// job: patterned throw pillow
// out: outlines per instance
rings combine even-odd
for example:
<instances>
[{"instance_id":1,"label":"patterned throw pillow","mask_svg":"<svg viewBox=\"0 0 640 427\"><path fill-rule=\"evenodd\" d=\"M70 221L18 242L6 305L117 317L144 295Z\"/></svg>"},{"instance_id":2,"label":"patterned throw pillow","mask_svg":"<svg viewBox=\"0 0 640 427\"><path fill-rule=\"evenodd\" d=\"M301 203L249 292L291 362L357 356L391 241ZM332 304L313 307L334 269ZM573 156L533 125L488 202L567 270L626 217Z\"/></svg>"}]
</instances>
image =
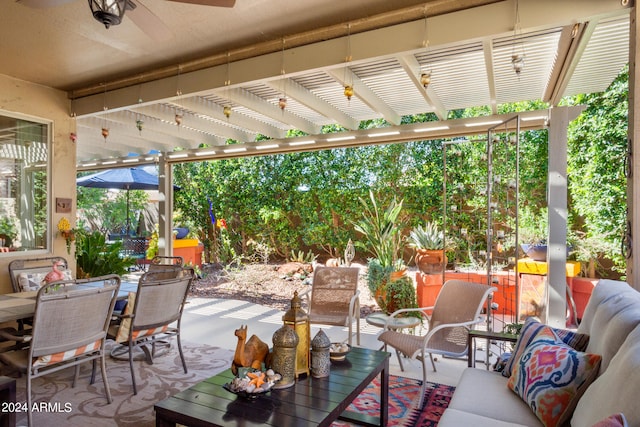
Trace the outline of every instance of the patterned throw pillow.
<instances>
[{"instance_id":1,"label":"patterned throw pillow","mask_svg":"<svg viewBox=\"0 0 640 427\"><path fill-rule=\"evenodd\" d=\"M22 292L37 291L41 287L41 283L43 279L46 274L40 273L20 273L18 276L18 281L20 288Z\"/></svg>"},{"instance_id":2,"label":"patterned throw pillow","mask_svg":"<svg viewBox=\"0 0 640 427\"><path fill-rule=\"evenodd\" d=\"M546 326L534 318L530 317L526 319L511 356L507 361L502 371L502 375L507 378L511 376L514 366L516 366L524 350L531 342L535 336L542 328ZM589 341L589 336L585 334L580 334L576 332L564 329L552 328L555 334L567 345L579 351L585 351Z\"/></svg>"},{"instance_id":3,"label":"patterned throw pillow","mask_svg":"<svg viewBox=\"0 0 640 427\"><path fill-rule=\"evenodd\" d=\"M525 401L544 425L548 427L564 425L571 417L580 397L598 374L601 356L580 352L563 343L554 332L552 328L545 326L538 333L522 353L520 360L508 382L508 387Z\"/></svg>"},{"instance_id":4,"label":"patterned throw pillow","mask_svg":"<svg viewBox=\"0 0 640 427\"><path fill-rule=\"evenodd\" d=\"M596 423L593 427L628 427L628 423L627 423L626 419L622 413L617 413L619 414L614 414Z\"/></svg>"}]
</instances>

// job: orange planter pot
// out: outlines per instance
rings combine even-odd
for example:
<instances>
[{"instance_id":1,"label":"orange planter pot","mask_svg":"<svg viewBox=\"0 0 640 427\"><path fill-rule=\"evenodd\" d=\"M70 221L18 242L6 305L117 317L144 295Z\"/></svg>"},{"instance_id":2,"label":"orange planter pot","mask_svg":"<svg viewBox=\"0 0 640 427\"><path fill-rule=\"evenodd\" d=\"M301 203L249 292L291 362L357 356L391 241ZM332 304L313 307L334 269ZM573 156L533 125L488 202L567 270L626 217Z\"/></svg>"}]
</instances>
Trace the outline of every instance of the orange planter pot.
<instances>
[{"instance_id":1,"label":"orange planter pot","mask_svg":"<svg viewBox=\"0 0 640 427\"><path fill-rule=\"evenodd\" d=\"M415 262L418 268L422 273L431 274L437 274L442 272L447 262L447 258L443 250L438 250L416 249Z\"/></svg>"}]
</instances>

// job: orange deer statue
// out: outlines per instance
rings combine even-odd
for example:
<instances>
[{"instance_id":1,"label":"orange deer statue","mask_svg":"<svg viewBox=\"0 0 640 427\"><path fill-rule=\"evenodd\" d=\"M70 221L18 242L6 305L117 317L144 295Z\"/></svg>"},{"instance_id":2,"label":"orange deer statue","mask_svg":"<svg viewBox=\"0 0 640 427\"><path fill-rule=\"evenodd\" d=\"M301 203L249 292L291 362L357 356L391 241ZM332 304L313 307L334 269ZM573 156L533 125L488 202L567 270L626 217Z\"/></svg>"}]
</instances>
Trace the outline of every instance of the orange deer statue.
<instances>
[{"instance_id":1,"label":"orange deer statue","mask_svg":"<svg viewBox=\"0 0 640 427\"><path fill-rule=\"evenodd\" d=\"M245 342L247 334L247 326L242 325L239 329L235 330L235 334L238 338L236 349L231 368L233 374L237 375L239 367L251 367L255 369L261 369L263 363L269 352L268 345L255 335L252 335L246 343Z\"/></svg>"}]
</instances>

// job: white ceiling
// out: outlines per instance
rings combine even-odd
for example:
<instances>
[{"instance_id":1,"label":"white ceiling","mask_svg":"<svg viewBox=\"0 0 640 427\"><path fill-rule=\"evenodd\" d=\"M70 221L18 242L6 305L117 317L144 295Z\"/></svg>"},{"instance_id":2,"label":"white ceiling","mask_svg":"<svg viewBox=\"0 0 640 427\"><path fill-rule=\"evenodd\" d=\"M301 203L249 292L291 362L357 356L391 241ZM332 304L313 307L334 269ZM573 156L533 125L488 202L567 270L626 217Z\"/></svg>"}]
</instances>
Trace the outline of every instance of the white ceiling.
<instances>
[{"instance_id":1,"label":"white ceiling","mask_svg":"<svg viewBox=\"0 0 640 427\"><path fill-rule=\"evenodd\" d=\"M137 0L136 12L153 21L153 31L144 32L133 22L135 14L107 30L92 18L85 1L75 0L48 8L28 7L15 1L5 5L0 16L0 50L5 58L0 63L0 73L69 91L72 111L77 115L78 162L147 153L151 150L194 149L201 145L220 146L231 140L250 145L261 134L277 140L285 138L288 130L297 129L314 136L323 125L336 124L356 130L360 121L380 117L395 127L404 115L433 112L442 121L451 110L482 105L496 112L496 104L539 99L554 105L565 95L604 90L628 60L629 12L620 0L519 0L520 28L514 32L515 1L455 0L351 0L339 2L328 0L238 0L232 9L153 0ZM512 53L525 52L525 67L519 76L512 70ZM431 71L432 81L426 92L419 81L421 73ZM354 85L355 95L348 101L343 92L345 83ZM284 111L277 106L281 97L288 99ZM229 119L223 115L223 106L232 107ZM101 135L102 127L110 129L106 141ZM136 130L136 120L143 121L142 131ZM175 123L176 114L182 115L182 125Z\"/></svg>"}]
</instances>

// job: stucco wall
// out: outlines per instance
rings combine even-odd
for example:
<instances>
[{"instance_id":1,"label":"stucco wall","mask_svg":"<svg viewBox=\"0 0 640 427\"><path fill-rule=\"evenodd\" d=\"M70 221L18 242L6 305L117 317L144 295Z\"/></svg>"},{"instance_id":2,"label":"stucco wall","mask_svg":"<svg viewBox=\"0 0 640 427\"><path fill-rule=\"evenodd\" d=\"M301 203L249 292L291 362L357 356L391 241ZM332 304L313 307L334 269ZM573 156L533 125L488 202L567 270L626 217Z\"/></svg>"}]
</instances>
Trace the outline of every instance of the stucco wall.
<instances>
[{"instance_id":1,"label":"stucco wall","mask_svg":"<svg viewBox=\"0 0 640 427\"><path fill-rule=\"evenodd\" d=\"M70 103L65 92L15 79L4 75L0 75L0 111L18 113L40 119L53 121L53 129L52 152L53 158L50 176L52 183L51 191L49 195L50 204L54 206L56 197L72 199L72 212L68 214L56 214L55 209L51 209L50 226L50 233L53 233L53 247L47 252L29 257L53 255L63 256L69 261L71 270L75 271L75 263L72 246L72 253L68 255L64 239L56 235L58 221L64 215L74 224L75 217L76 195L75 179L76 175L76 154L75 143L70 140L70 133L75 131L75 125L73 119L69 117ZM12 291L8 273L8 263L18 257L25 257L25 253L0 253L0 293L7 293Z\"/></svg>"}]
</instances>

